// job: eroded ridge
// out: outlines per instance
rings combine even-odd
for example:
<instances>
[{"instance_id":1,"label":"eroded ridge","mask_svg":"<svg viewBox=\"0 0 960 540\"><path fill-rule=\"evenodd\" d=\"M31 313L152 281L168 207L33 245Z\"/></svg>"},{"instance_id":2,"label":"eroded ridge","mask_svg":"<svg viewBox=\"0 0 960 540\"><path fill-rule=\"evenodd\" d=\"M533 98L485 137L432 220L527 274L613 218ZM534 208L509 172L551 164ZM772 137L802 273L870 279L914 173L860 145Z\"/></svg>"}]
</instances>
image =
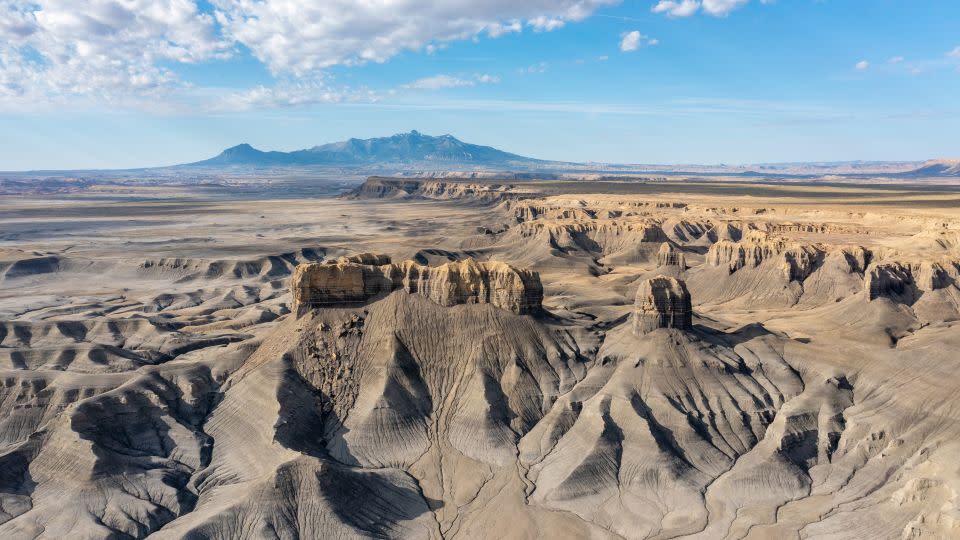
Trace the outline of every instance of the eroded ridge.
<instances>
[{"instance_id":1,"label":"eroded ridge","mask_svg":"<svg viewBox=\"0 0 960 540\"><path fill-rule=\"evenodd\" d=\"M422 295L443 306L463 304L488 304L520 314L537 313L542 307L543 289L537 272L520 270L501 262L480 262L470 259L434 267L420 265L413 261L391 264L388 259L367 255L350 259L340 259L329 263L305 264L298 266L293 276L291 286L295 306L298 311L315 307L364 302L399 289Z\"/></svg>"}]
</instances>

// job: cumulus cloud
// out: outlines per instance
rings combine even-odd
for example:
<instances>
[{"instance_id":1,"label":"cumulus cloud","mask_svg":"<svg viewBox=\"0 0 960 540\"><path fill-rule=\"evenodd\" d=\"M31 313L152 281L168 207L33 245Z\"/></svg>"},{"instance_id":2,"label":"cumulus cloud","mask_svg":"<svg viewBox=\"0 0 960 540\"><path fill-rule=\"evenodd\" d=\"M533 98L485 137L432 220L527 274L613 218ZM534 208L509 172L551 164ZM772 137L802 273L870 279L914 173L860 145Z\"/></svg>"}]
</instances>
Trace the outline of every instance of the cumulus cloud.
<instances>
[{"instance_id":1,"label":"cumulus cloud","mask_svg":"<svg viewBox=\"0 0 960 540\"><path fill-rule=\"evenodd\" d=\"M888 63L891 64L898 64L902 63L905 59L903 56L895 56L888 59Z\"/></svg>"},{"instance_id":2,"label":"cumulus cloud","mask_svg":"<svg viewBox=\"0 0 960 540\"><path fill-rule=\"evenodd\" d=\"M870 64L867 60L861 60L854 65L855 69L859 71L863 71L869 68Z\"/></svg>"},{"instance_id":3,"label":"cumulus cloud","mask_svg":"<svg viewBox=\"0 0 960 540\"><path fill-rule=\"evenodd\" d=\"M642 34L638 31L632 31L621 34L620 51L627 52L635 51L645 45L656 45L660 42Z\"/></svg>"},{"instance_id":4,"label":"cumulus cloud","mask_svg":"<svg viewBox=\"0 0 960 540\"><path fill-rule=\"evenodd\" d=\"M951 51L947 53L947 56L955 58L960 58L960 46L958 46Z\"/></svg>"},{"instance_id":5,"label":"cumulus cloud","mask_svg":"<svg viewBox=\"0 0 960 540\"><path fill-rule=\"evenodd\" d=\"M620 0L499 0L409 0L404 2L339 0L330 0L320 3L310 0L272 0L266 3L247 0L211 0L217 11L217 18L227 35L244 45L273 72L301 75L333 66L385 61L404 50L419 50L431 42L440 43L486 35L493 37L521 30L521 20L536 31L552 31L569 22L582 21L601 6L617 4Z\"/></svg>"},{"instance_id":6,"label":"cumulus cloud","mask_svg":"<svg viewBox=\"0 0 960 540\"><path fill-rule=\"evenodd\" d=\"M0 95L34 100L79 95L97 94L109 99L118 94L133 92L142 95L167 88L176 83L176 77L164 63L194 63L230 56L232 44L218 35L213 17L198 10L196 3L186 0L0 0Z\"/></svg>"},{"instance_id":7,"label":"cumulus cloud","mask_svg":"<svg viewBox=\"0 0 960 540\"><path fill-rule=\"evenodd\" d=\"M653 13L658 13L665 14L672 17L688 17L693 15L700 11L712 16L719 17L725 16L734 10L740 8L751 0L659 0L652 8ZM770 3L770 0L760 0L764 4Z\"/></svg>"},{"instance_id":8,"label":"cumulus cloud","mask_svg":"<svg viewBox=\"0 0 960 540\"><path fill-rule=\"evenodd\" d=\"M32 103L83 96L115 104L125 95L146 98L150 95L190 87L177 77L177 66L228 58L244 47L280 80L304 81L322 80L324 71L331 66L383 62L405 50L435 52L453 41L489 36L493 38L530 29L542 33L587 18L602 6L618 4L623 0L487 0L479 3L473 0L371 0L363 2L352 0L185 0L0 0L0 100L20 99ZM252 103L334 98L315 87L282 86L252 88L236 99Z\"/></svg>"},{"instance_id":9,"label":"cumulus cloud","mask_svg":"<svg viewBox=\"0 0 960 540\"><path fill-rule=\"evenodd\" d=\"M714 16L723 16L747 3L750 0L703 0L702 5L703 11Z\"/></svg>"},{"instance_id":10,"label":"cumulus cloud","mask_svg":"<svg viewBox=\"0 0 960 540\"><path fill-rule=\"evenodd\" d=\"M700 2L697 0L661 0L651 9L655 13L661 13L676 17L685 17L695 14L700 8Z\"/></svg>"}]
</instances>

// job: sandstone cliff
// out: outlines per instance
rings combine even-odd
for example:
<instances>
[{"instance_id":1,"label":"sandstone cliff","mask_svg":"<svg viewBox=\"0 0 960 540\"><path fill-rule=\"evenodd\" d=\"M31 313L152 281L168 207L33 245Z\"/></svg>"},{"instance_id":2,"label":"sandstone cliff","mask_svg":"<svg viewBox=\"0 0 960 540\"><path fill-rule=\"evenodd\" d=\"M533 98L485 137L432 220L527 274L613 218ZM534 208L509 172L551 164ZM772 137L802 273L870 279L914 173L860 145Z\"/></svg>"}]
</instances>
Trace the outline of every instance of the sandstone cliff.
<instances>
[{"instance_id":1,"label":"sandstone cliff","mask_svg":"<svg viewBox=\"0 0 960 540\"><path fill-rule=\"evenodd\" d=\"M664 242L659 249L657 256L657 267L677 266L682 270L686 268L686 261L684 253L679 251L671 244L667 242Z\"/></svg>"},{"instance_id":2,"label":"sandstone cliff","mask_svg":"<svg viewBox=\"0 0 960 540\"><path fill-rule=\"evenodd\" d=\"M408 199L413 198L447 200L465 199L480 202L495 203L507 200L535 196L535 192L510 184L486 183L457 179L439 180L374 177L369 177L361 186L343 195L346 199Z\"/></svg>"},{"instance_id":3,"label":"sandstone cliff","mask_svg":"<svg viewBox=\"0 0 960 540\"><path fill-rule=\"evenodd\" d=\"M712 245L706 255L706 264L712 266L726 266L731 273L745 267L756 267L765 261L773 259L777 260L783 276L791 281L801 281L807 277L823 254L823 247L790 242L778 237L772 237L763 232L754 230L747 233L741 241L720 240Z\"/></svg>"},{"instance_id":4,"label":"sandstone cliff","mask_svg":"<svg viewBox=\"0 0 960 540\"><path fill-rule=\"evenodd\" d=\"M520 270L500 262L480 262L470 259L435 267L423 266L411 261L394 264L366 264L357 261L382 262L387 259L370 256L357 256L355 260L341 259L331 263L316 263L300 265L295 271L291 284L296 311L301 311L314 307L365 302L399 289L422 295L443 306L486 303L520 314L536 313L541 309L543 290L538 274L532 271Z\"/></svg>"},{"instance_id":5,"label":"sandstone cliff","mask_svg":"<svg viewBox=\"0 0 960 540\"><path fill-rule=\"evenodd\" d=\"M577 263L590 267L592 272L603 272L602 266L610 264L634 264L656 259L656 251L667 238L656 221L648 220L633 222L602 219L598 220L535 220L520 223L510 228L496 238L494 245L508 256L511 261L540 270L553 269L569 269L570 265Z\"/></svg>"},{"instance_id":6,"label":"sandstone cliff","mask_svg":"<svg viewBox=\"0 0 960 540\"><path fill-rule=\"evenodd\" d=\"M690 295L684 282L674 278L663 276L658 276L641 282L637 292L633 317L634 334L642 335L661 328L674 328L684 330L692 330L692 312Z\"/></svg>"},{"instance_id":7,"label":"sandstone cliff","mask_svg":"<svg viewBox=\"0 0 960 540\"><path fill-rule=\"evenodd\" d=\"M912 304L925 292L940 290L955 284L956 280L960 275L957 262L949 259L940 260L917 260L909 261L887 260L872 265L866 270L864 287L871 301L882 296L907 304Z\"/></svg>"}]
</instances>

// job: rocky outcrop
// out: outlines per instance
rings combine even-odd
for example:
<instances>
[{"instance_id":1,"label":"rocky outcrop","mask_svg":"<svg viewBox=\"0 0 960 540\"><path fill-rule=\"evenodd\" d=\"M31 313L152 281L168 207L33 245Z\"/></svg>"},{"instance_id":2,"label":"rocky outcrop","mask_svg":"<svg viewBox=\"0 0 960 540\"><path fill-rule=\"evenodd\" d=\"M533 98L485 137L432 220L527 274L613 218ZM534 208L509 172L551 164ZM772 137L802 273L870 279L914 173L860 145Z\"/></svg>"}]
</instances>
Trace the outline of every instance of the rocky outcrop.
<instances>
[{"instance_id":1,"label":"rocky outcrop","mask_svg":"<svg viewBox=\"0 0 960 540\"><path fill-rule=\"evenodd\" d=\"M521 223L538 219L561 220L582 220L587 221L595 219L598 217L595 211L574 206L564 207L549 206L532 204L521 204L514 207L514 216L517 223Z\"/></svg>"},{"instance_id":2,"label":"rocky outcrop","mask_svg":"<svg viewBox=\"0 0 960 540\"><path fill-rule=\"evenodd\" d=\"M496 203L508 200L533 197L536 192L509 184L479 182L462 179L450 179L446 180L370 177L360 186L342 196L348 199L407 199L412 198L446 200L454 200L465 199L488 203Z\"/></svg>"},{"instance_id":3,"label":"rocky outcrop","mask_svg":"<svg viewBox=\"0 0 960 540\"><path fill-rule=\"evenodd\" d=\"M866 274L864 285L870 300L886 297L907 303L913 303L919 294L909 267L896 263L874 265Z\"/></svg>"},{"instance_id":4,"label":"rocky outcrop","mask_svg":"<svg viewBox=\"0 0 960 540\"><path fill-rule=\"evenodd\" d=\"M683 281L670 277L658 276L641 282L636 295L633 318L633 324L634 334L643 335L661 328L673 328L683 330L692 330L692 311L690 295Z\"/></svg>"},{"instance_id":5,"label":"rocky outcrop","mask_svg":"<svg viewBox=\"0 0 960 540\"><path fill-rule=\"evenodd\" d=\"M686 268L686 264L685 255L674 247L671 243L664 242L659 249L657 256L657 266L660 267L677 266L682 270Z\"/></svg>"},{"instance_id":6,"label":"rocky outcrop","mask_svg":"<svg viewBox=\"0 0 960 540\"><path fill-rule=\"evenodd\" d=\"M934 291L946 288L956 283L959 271L956 263L948 260L938 261L925 261L916 262L887 261L871 265L865 273L864 287L871 300L883 297L906 304L913 304L925 291Z\"/></svg>"},{"instance_id":7,"label":"rocky outcrop","mask_svg":"<svg viewBox=\"0 0 960 540\"><path fill-rule=\"evenodd\" d=\"M748 229L740 241L720 240L707 251L704 266L689 271L685 276L700 303L715 303L736 302L749 308L802 305L808 307L835 302L859 293L863 288L864 271L877 254L860 246L842 246L797 242L756 229Z\"/></svg>"},{"instance_id":8,"label":"rocky outcrop","mask_svg":"<svg viewBox=\"0 0 960 540\"><path fill-rule=\"evenodd\" d=\"M0 277L7 278L25 277L40 274L44 274L56 272L60 268L61 262L61 258L54 256L44 256L42 257L32 257L9 261L4 261L0 260Z\"/></svg>"},{"instance_id":9,"label":"rocky outcrop","mask_svg":"<svg viewBox=\"0 0 960 540\"><path fill-rule=\"evenodd\" d=\"M516 269L502 262L480 262L470 259L435 267L423 266L411 261L394 264L365 264L346 259L330 263L301 265L295 270L291 285L297 312L316 307L365 302L399 289L422 295L443 306L486 303L520 314L537 313L541 308L543 289L537 272ZM361 257L361 260L383 261L382 259Z\"/></svg>"},{"instance_id":10,"label":"rocky outcrop","mask_svg":"<svg viewBox=\"0 0 960 540\"><path fill-rule=\"evenodd\" d=\"M410 196L418 190L421 184L420 180L389 179L374 177L370 177L359 187L345 194L343 198L358 199L399 198Z\"/></svg>"},{"instance_id":11,"label":"rocky outcrop","mask_svg":"<svg viewBox=\"0 0 960 540\"><path fill-rule=\"evenodd\" d=\"M352 263L364 265L377 265L375 266L387 265L391 263L391 259L388 255L368 253L361 253L348 256L342 256L327 262L331 264L341 264Z\"/></svg>"},{"instance_id":12,"label":"rocky outcrop","mask_svg":"<svg viewBox=\"0 0 960 540\"><path fill-rule=\"evenodd\" d=\"M778 260L784 277L791 281L802 281L813 272L816 263L824 256L824 250L819 246L788 242L781 238L771 237L760 231L751 231L739 242L721 240L712 245L706 255L706 264L710 266L726 266L731 274L744 267L753 268L768 260Z\"/></svg>"},{"instance_id":13,"label":"rocky outcrop","mask_svg":"<svg viewBox=\"0 0 960 540\"><path fill-rule=\"evenodd\" d=\"M667 240L659 224L653 221L634 222L613 220L565 221L536 220L522 223L511 228L502 241L500 245L515 244L518 248L516 255L518 259L523 260L525 255L547 248L551 255L581 253L592 257L604 257L609 262L615 261L620 263L627 264L652 260L660 243Z\"/></svg>"},{"instance_id":14,"label":"rocky outcrop","mask_svg":"<svg viewBox=\"0 0 960 540\"><path fill-rule=\"evenodd\" d=\"M681 210L687 206L683 203L678 203L647 201L638 202L632 201L616 201L616 208L606 207L596 207L597 200L565 199L527 199L516 201L512 200L504 202L504 208L513 212L515 220L519 223L535 220L574 220L587 221L599 219L609 220L635 216L639 217L651 215L651 210L662 210L666 209Z\"/></svg>"}]
</instances>

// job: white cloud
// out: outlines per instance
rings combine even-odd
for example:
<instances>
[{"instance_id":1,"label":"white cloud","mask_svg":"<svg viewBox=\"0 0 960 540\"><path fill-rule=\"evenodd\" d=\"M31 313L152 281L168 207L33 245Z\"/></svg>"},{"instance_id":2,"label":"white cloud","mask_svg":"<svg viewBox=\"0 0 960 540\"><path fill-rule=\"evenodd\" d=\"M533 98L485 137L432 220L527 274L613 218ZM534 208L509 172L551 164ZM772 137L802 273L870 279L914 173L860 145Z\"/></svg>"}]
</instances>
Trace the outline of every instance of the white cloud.
<instances>
[{"instance_id":1,"label":"white cloud","mask_svg":"<svg viewBox=\"0 0 960 540\"><path fill-rule=\"evenodd\" d=\"M434 76L422 78L407 84L402 88L421 90L436 90L453 88L470 87L474 86L478 83L485 84L494 84L500 81L499 77L487 74L476 74L472 79L468 79L444 74L440 74Z\"/></svg>"},{"instance_id":2,"label":"white cloud","mask_svg":"<svg viewBox=\"0 0 960 540\"><path fill-rule=\"evenodd\" d=\"M561 18L557 17L539 16L530 20L528 23L535 31L542 32L546 31L547 32L561 28L565 25L565 21Z\"/></svg>"},{"instance_id":3,"label":"white cloud","mask_svg":"<svg viewBox=\"0 0 960 540\"><path fill-rule=\"evenodd\" d=\"M633 51L639 48L640 44L641 35L639 31L632 31L623 34L620 44L620 50L626 52Z\"/></svg>"},{"instance_id":4,"label":"white cloud","mask_svg":"<svg viewBox=\"0 0 960 540\"><path fill-rule=\"evenodd\" d=\"M82 102L79 98L114 104L132 97L150 103L159 95L183 91L191 86L177 77L177 65L207 62L235 55L241 43L281 81L320 81L329 66L385 61L404 50L435 52L453 41L522 32L525 25L535 31L549 31L587 18L599 7L617 4L623 0L427 0L323 0L91 0L0 0L0 103ZM306 90L284 85L254 88L244 93L248 102L293 101L332 97L314 88Z\"/></svg>"},{"instance_id":5,"label":"white cloud","mask_svg":"<svg viewBox=\"0 0 960 540\"><path fill-rule=\"evenodd\" d=\"M438 43L475 38L484 34L494 37L520 30L520 20L539 32L553 30L569 22L583 20L601 6L617 4L622 0L493 0L432 0L380 1L330 0L319 2L312 0L210 0L217 9L217 18L227 35L246 46L274 73L290 73L301 76L336 65L350 65L368 62L382 62L405 50L419 50L431 42Z\"/></svg>"},{"instance_id":6,"label":"white cloud","mask_svg":"<svg viewBox=\"0 0 960 540\"><path fill-rule=\"evenodd\" d=\"M697 0L661 0L651 9L655 13L664 13L673 17L686 17L694 14L700 9L700 2Z\"/></svg>"},{"instance_id":7,"label":"white cloud","mask_svg":"<svg viewBox=\"0 0 960 540\"><path fill-rule=\"evenodd\" d=\"M898 64L902 63L905 59L903 56L893 56L895 57L891 57L888 61L889 64Z\"/></svg>"},{"instance_id":8,"label":"white cloud","mask_svg":"<svg viewBox=\"0 0 960 540\"><path fill-rule=\"evenodd\" d=\"M228 94L213 106L213 110L222 111L242 111L255 109L293 107L326 103L338 103L346 101L376 101L377 96L371 92L350 93L346 91L333 89L319 82L309 83L287 83L269 87L260 85L247 90Z\"/></svg>"},{"instance_id":9,"label":"white cloud","mask_svg":"<svg viewBox=\"0 0 960 540\"><path fill-rule=\"evenodd\" d=\"M712 16L718 17L722 17L739 8L748 3L751 0L659 0L652 8L652 12L665 14L671 17L688 17L693 15L700 11ZM761 4L769 4L772 0L761 0Z\"/></svg>"},{"instance_id":10,"label":"white cloud","mask_svg":"<svg viewBox=\"0 0 960 540\"><path fill-rule=\"evenodd\" d=\"M863 71L869 68L870 63L866 60L862 60L858 62L854 66L856 70Z\"/></svg>"},{"instance_id":11,"label":"white cloud","mask_svg":"<svg viewBox=\"0 0 960 540\"><path fill-rule=\"evenodd\" d=\"M539 62L518 70L522 74L526 73L530 74L534 74L543 73L547 70L548 64L545 62Z\"/></svg>"},{"instance_id":12,"label":"white cloud","mask_svg":"<svg viewBox=\"0 0 960 540\"><path fill-rule=\"evenodd\" d=\"M509 33L518 33L522 31L522 25L520 21L516 19L505 23L494 23L488 26L486 29L487 34L492 38L496 38Z\"/></svg>"},{"instance_id":13,"label":"white cloud","mask_svg":"<svg viewBox=\"0 0 960 540\"><path fill-rule=\"evenodd\" d=\"M960 46L958 46L951 51L947 53L947 56L956 58L960 58Z\"/></svg>"},{"instance_id":14,"label":"white cloud","mask_svg":"<svg viewBox=\"0 0 960 540\"><path fill-rule=\"evenodd\" d=\"M474 86L474 82L469 80L442 74L429 77L422 78L407 84L403 87L410 89L432 90L463 87Z\"/></svg>"},{"instance_id":15,"label":"white cloud","mask_svg":"<svg viewBox=\"0 0 960 540\"><path fill-rule=\"evenodd\" d=\"M730 12L738 8L747 3L750 0L703 0L702 5L703 11L714 16L725 16Z\"/></svg>"},{"instance_id":16,"label":"white cloud","mask_svg":"<svg viewBox=\"0 0 960 540\"><path fill-rule=\"evenodd\" d=\"M200 12L192 0L0 0L0 96L34 101L65 98L70 96L96 94L110 101L130 92L140 96L164 90L178 84L177 78L164 63L196 63L231 55L231 44L218 36L213 18Z\"/></svg>"},{"instance_id":17,"label":"white cloud","mask_svg":"<svg viewBox=\"0 0 960 540\"><path fill-rule=\"evenodd\" d=\"M647 45L651 46L659 43L658 39L653 39L646 36L635 30L621 34L620 51L627 52L635 51L641 47Z\"/></svg>"}]
</instances>

